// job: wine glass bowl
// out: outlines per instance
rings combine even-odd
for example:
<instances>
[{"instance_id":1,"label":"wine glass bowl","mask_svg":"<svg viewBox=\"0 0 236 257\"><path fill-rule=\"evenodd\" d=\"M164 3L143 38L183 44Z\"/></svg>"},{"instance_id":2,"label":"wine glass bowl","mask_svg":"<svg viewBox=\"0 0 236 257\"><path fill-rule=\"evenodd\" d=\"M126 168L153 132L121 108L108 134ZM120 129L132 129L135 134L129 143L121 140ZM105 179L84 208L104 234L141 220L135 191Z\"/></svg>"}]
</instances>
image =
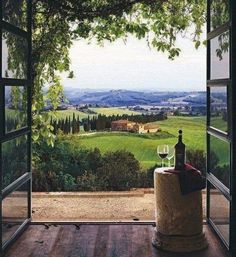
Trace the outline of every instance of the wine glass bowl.
<instances>
[{"instance_id":1,"label":"wine glass bowl","mask_svg":"<svg viewBox=\"0 0 236 257\"><path fill-rule=\"evenodd\" d=\"M168 148L169 148L168 155L166 157L168 161L168 166L171 167L171 159L175 158L174 157L175 151L175 149L173 145L169 145Z\"/></svg>"},{"instance_id":2,"label":"wine glass bowl","mask_svg":"<svg viewBox=\"0 0 236 257\"><path fill-rule=\"evenodd\" d=\"M169 153L169 146L167 145L158 145L157 149L157 153L159 157L160 157L162 161L161 164L163 168L164 166L164 159L167 158L167 157Z\"/></svg>"}]
</instances>

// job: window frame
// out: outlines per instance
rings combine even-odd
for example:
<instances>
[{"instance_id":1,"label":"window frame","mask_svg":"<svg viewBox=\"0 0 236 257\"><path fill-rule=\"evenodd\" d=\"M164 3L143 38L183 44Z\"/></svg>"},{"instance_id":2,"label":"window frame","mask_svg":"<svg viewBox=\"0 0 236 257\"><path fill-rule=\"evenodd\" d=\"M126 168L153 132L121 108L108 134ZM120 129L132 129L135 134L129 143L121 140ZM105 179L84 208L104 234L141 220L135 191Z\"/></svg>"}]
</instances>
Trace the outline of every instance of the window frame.
<instances>
[{"instance_id":1,"label":"window frame","mask_svg":"<svg viewBox=\"0 0 236 257\"><path fill-rule=\"evenodd\" d=\"M4 122L0 122L0 171L1 175L0 177L1 201L3 201L6 197L20 187L27 184L28 186L28 203L27 218L8 240L3 244L2 239L2 202L0 206L0 242L1 246L0 251L0 255L3 255L8 247L12 245L17 238L18 238L31 222L31 202L32 182L31 159L31 126L32 122L31 109L32 96L31 98L32 90L32 62L31 58L32 48L32 33L31 29L32 25L32 0L27 0L27 31L22 29L3 20L3 7L1 1L0 12L0 30L1 34L0 49L0 120ZM4 78L2 72L2 54L2 35L3 31L9 32L22 38L26 39L28 48L27 49L27 78L23 79ZM3 159L2 144L9 141L20 137L25 135L27 138L27 169L26 173L22 175L5 188L3 190L2 163ZM5 86L23 86L27 87L28 92L27 99L27 126L21 128L10 132L6 133L5 126Z\"/></svg>"}]
</instances>

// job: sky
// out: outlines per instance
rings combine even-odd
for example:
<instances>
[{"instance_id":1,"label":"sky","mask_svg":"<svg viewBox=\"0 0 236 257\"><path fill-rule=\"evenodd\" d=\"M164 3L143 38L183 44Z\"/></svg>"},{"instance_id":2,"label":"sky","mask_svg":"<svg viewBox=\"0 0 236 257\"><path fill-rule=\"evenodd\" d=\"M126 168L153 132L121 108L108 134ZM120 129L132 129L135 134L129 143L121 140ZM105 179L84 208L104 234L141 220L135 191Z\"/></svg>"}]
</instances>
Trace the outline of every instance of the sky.
<instances>
[{"instance_id":1,"label":"sky","mask_svg":"<svg viewBox=\"0 0 236 257\"><path fill-rule=\"evenodd\" d=\"M63 84L65 87L97 89L118 89L141 90L174 91L194 91L205 90L206 72L206 49L203 45L199 50L194 49L194 44L188 39L178 38L178 45L182 50L182 54L173 61L169 60L167 54L159 53L154 49L150 50L145 40L139 40L130 37L125 45L121 39L113 43L106 43L103 48L93 43L88 45L86 41L75 41L70 51L71 62L71 67L74 72L75 79L68 79L63 75Z\"/></svg>"}]
</instances>

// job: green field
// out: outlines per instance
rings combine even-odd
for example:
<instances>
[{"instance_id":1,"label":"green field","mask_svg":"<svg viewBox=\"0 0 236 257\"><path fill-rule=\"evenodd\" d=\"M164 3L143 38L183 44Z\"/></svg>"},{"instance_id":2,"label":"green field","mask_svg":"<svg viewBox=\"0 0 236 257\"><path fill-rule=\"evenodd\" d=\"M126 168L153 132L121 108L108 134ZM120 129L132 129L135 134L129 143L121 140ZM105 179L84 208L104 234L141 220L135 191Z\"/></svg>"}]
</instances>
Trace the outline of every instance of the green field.
<instances>
[{"instance_id":1,"label":"green field","mask_svg":"<svg viewBox=\"0 0 236 257\"><path fill-rule=\"evenodd\" d=\"M174 145L177 141L178 130L181 129L183 130L183 135L184 141L187 149L201 149L205 150L205 117L169 117L166 121L155 122L159 124L162 131L156 135L146 134L147 135L142 135L127 133L117 133L109 132L93 133L85 135L77 135L73 136L73 143L80 144L85 147L90 148L94 148L96 147L100 149L102 153L109 151L113 151L123 149L132 152L139 161L144 168L150 167L161 161L157 157L156 151L158 144L167 144Z\"/></svg>"},{"instance_id":2,"label":"green field","mask_svg":"<svg viewBox=\"0 0 236 257\"><path fill-rule=\"evenodd\" d=\"M99 114L102 114L107 116L116 115L121 115L125 114L129 115L136 114L141 114L138 112L128 110L130 109L124 108L113 107L111 108L89 108L90 110L95 112L97 114L89 114L76 110L60 110L56 111L56 115L58 119L63 118L70 116L71 118L73 117L73 113L75 113L76 117L79 115L80 119L81 120L90 116L90 118Z\"/></svg>"},{"instance_id":3,"label":"green field","mask_svg":"<svg viewBox=\"0 0 236 257\"><path fill-rule=\"evenodd\" d=\"M97 113L98 114L102 114L107 116L118 115L125 115L123 114L131 115L140 114L140 112L132 111L128 110L130 109L124 108L110 107L108 108L88 108L91 110Z\"/></svg>"},{"instance_id":4,"label":"green field","mask_svg":"<svg viewBox=\"0 0 236 257\"><path fill-rule=\"evenodd\" d=\"M70 116L71 118L73 117L73 113L74 113L76 117L79 116L81 121L83 118L87 118L88 117L88 114L84 113L80 111L74 110L59 110L57 111L56 112L56 117L59 119L65 118ZM91 117L95 115L93 114L94 115L89 115Z\"/></svg>"}]
</instances>

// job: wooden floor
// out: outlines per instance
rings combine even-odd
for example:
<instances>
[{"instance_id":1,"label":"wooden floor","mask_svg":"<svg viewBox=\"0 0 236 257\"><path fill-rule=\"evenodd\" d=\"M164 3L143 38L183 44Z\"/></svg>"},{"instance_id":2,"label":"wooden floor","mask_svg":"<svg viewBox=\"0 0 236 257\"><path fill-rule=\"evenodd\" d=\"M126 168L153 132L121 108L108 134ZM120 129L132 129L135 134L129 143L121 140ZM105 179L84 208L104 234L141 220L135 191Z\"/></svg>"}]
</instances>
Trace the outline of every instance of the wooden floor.
<instances>
[{"instance_id":1,"label":"wooden floor","mask_svg":"<svg viewBox=\"0 0 236 257\"><path fill-rule=\"evenodd\" d=\"M146 225L82 225L78 226L74 225L52 225L48 226L40 225L31 225L27 230L9 250L6 255L8 257L90 257L224 257L228 256L226 251L211 229L206 226L204 228L209 244L209 248L206 250L189 254L183 254L169 253L157 250L152 246L151 241L153 227Z\"/></svg>"}]
</instances>

